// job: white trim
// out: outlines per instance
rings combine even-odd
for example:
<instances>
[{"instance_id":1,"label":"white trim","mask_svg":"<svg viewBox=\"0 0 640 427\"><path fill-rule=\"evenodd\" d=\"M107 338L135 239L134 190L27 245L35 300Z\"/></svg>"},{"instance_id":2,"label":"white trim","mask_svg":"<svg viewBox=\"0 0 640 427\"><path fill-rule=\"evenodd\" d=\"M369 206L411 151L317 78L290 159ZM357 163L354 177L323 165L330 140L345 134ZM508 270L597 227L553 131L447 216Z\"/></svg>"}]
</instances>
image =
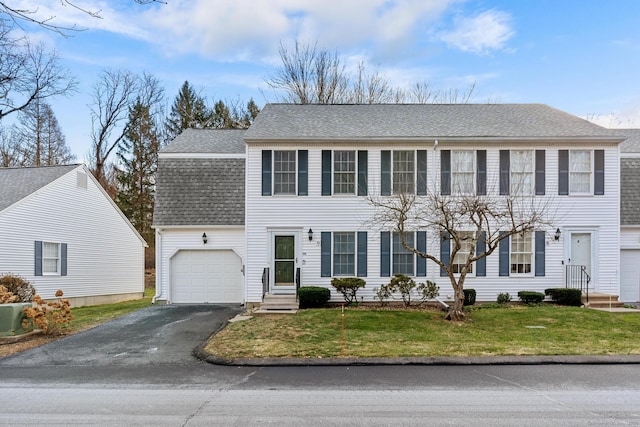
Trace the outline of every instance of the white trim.
<instances>
[{"instance_id":1,"label":"white trim","mask_svg":"<svg viewBox=\"0 0 640 427\"><path fill-rule=\"evenodd\" d=\"M297 268L300 268L302 273L302 236L304 229L300 227L267 227L268 239L267 256L269 271L269 292L274 293L289 294L295 291L295 273ZM274 288L275 280L275 256L274 252L275 236L294 235L294 241L295 258L294 267L294 285L291 287L285 287L281 286L276 289Z\"/></svg>"},{"instance_id":2,"label":"white trim","mask_svg":"<svg viewBox=\"0 0 640 427\"><path fill-rule=\"evenodd\" d=\"M234 159L232 158L241 159L246 159L246 153L192 153L184 152L182 153L159 153L158 156L159 159L169 159L171 158L182 159Z\"/></svg>"},{"instance_id":3,"label":"white trim","mask_svg":"<svg viewBox=\"0 0 640 427\"><path fill-rule=\"evenodd\" d=\"M596 267L599 265L599 226L568 226L560 228L564 244L563 253L564 251L564 261L565 265L569 264L569 260L571 255L571 236L573 233L580 234L590 234L591 238L591 263L590 268L591 282L589 288L597 291L599 282L599 268Z\"/></svg>"}]
</instances>

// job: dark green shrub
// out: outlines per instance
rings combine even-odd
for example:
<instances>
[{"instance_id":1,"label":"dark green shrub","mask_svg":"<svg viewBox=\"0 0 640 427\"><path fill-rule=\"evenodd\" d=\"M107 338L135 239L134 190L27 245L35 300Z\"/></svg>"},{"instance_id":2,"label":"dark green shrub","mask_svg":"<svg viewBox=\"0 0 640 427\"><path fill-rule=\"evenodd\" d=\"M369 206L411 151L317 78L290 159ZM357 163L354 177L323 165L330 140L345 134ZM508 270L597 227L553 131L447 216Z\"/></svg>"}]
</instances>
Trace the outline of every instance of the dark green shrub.
<instances>
[{"instance_id":1,"label":"dark green shrub","mask_svg":"<svg viewBox=\"0 0 640 427\"><path fill-rule=\"evenodd\" d=\"M540 292L530 291L519 291L518 296L523 303L528 304L538 304L542 302L545 298L545 294Z\"/></svg>"},{"instance_id":2,"label":"dark green shrub","mask_svg":"<svg viewBox=\"0 0 640 427\"><path fill-rule=\"evenodd\" d=\"M467 306L474 305L476 300L476 293L475 289L465 289L463 290L464 294L464 306Z\"/></svg>"},{"instance_id":3,"label":"dark green shrub","mask_svg":"<svg viewBox=\"0 0 640 427\"><path fill-rule=\"evenodd\" d=\"M331 284L336 290L342 294L346 303L349 304L358 303L356 293L359 288L365 287L366 283L363 279L355 277L345 277L343 278L332 278Z\"/></svg>"},{"instance_id":4,"label":"dark green shrub","mask_svg":"<svg viewBox=\"0 0 640 427\"><path fill-rule=\"evenodd\" d=\"M497 303L500 304L506 304L510 302L511 301L511 297L509 293L507 292L505 293L499 293L497 297Z\"/></svg>"},{"instance_id":5,"label":"dark green shrub","mask_svg":"<svg viewBox=\"0 0 640 427\"><path fill-rule=\"evenodd\" d=\"M327 288L316 286L303 286L298 289L298 295L299 305L301 309L310 308L317 308L321 307L329 301L330 297L330 290Z\"/></svg>"},{"instance_id":6,"label":"dark green shrub","mask_svg":"<svg viewBox=\"0 0 640 427\"><path fill-rule=\"evenodd\" d=\"M545 290L545 294L551 297L554 302L560 305L573 306L580 306L583 304L581 299L582 293L580 289L562 288L551 288Z\"/></svg>"},{"instance_id":7,"label":"dark green shrub","mask_svg":"<svg viewBox=\"0 0 640 427\"><path fill-rule=\"evenodd\" d=\"M14 294L17 298L15 302L31 302L36 293L36 291L32 284L19 276L8 273L0 277L0 286L4 286L8 292Z\"/></svg>"}]
</instances>

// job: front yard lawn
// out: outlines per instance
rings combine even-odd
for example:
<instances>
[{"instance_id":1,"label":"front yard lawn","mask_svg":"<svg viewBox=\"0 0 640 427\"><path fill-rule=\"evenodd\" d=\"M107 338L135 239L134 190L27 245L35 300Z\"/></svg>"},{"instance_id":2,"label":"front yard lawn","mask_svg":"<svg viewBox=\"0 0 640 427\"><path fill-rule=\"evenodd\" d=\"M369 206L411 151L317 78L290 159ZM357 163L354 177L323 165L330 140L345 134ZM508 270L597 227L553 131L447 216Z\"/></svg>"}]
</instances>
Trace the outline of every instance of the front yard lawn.
<instances>
[{"instance_id":1,"label":"front yard lawn","mask_svg":"<svg viewBox=\"0 0 640 427\"><path fill-rule=\"evenodd\" d=\"M344 351L341 338L342 309L317 309L301 310L297 315L260 315L246 321L232 323L210 340L204 349L211 354L223 358L240 358L263 357L271 358L380 357L544 355L585 355L640 354L640 313L612 313L580 308L543 305L534 307L516 306L508 308L475 309L468 314L468 320L462 324L446 321L442 312L344 308Z\"/></svg>"}]
</instances>

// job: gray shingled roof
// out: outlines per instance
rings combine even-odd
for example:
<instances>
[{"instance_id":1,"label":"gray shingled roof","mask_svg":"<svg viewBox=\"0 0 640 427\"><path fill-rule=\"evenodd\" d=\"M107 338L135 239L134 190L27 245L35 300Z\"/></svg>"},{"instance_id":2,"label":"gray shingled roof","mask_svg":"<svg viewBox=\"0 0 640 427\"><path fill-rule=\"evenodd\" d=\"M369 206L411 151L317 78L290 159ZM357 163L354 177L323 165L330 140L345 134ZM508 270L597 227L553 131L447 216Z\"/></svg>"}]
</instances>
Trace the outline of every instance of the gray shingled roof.
<instances>
[{"instance_id":1,"label":"gray shingled roof","mask_svg":"<svg viewBox=\"0 0 640 427\"><path fill-rule=\"evenodd\" d=\"M620 149L621 153L640 153L640 129L614 129L619 133L626 136L627 138L624 142L620 144Z\"/></svg>"},{"instance_id":2,"label":"gray shingled roof","mask_svg":"<svg viewBox=\"0 0 640 427\"><path fill-rule=\"evenodd\" d=\"M621 188L620 192L621 206L621 225L640 225L640 158L621 158Z\"/></svg>"},{"instance_id":3,"label":"gray shingled roof","mask_svg":"<svg viewBox=\"0 0 640 427\"><path fill-rule=\"evenodd\" d=\"M71 171L78 168L78 164L72 165L37 167L13 168L0 168L0 212L26 197Z\"/></svg>"},{"instance_id":4,"label":"gray shingled roof","mask_svg":"<svg viewBox=\"0 0 640 427\"><path fill-rule=\"evenodd\" d=\"M160 158L158 162L154 216L155 227L182 225L244 225L245 195L245 158L212 159L166 158Z\"/></svg>"},{"instance_id":5,"label":"gray shingled roof","mask_svg":"<svg viewBox=\"0 0 640 427\"><path fill-rule=\"evenodd\" d=\"M553 138L598 137L615 139L612 131L567 113L542 104L384 104L362 105L320 105L266 104L244 136L247 142L266 140L349 139L415 138L474 138L483 137L506 138Z\"/></svg>"},{"instance_id":6,"label":"gray shingled roof","mask_svg":"<svg viewBox=\"0 0 640 427\"><path fill-rule=\"evenodd\" d=\"M242 129L186 129L159 152L164 153L220 153L224 154L241 153L245 153L245 144L243 138L246 130Z\"/></svg>"}]
</instances>

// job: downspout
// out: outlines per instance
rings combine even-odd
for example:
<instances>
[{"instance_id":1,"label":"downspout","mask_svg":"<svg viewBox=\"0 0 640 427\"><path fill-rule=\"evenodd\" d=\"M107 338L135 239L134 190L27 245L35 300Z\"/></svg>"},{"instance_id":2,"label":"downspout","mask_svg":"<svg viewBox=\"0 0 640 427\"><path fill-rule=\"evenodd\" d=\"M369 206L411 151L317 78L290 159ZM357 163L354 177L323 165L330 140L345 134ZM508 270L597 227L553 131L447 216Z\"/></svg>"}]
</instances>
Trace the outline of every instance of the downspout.
<instances>
[{"instance_id":1,"label":"downspout","mask_svg":"<svg viewBox=\"0 0 640 427\"><path fill-rule=\"evenodd\" d=\"M161 296L161 288L158 284L162 285L162 270L163 272L161 251L162 246L162 233L161 229L156 229L155 238L155 248L156 280L156 292L152 299L152 304L155 304L157 299Z\"/></svg>"}]
</instances>

